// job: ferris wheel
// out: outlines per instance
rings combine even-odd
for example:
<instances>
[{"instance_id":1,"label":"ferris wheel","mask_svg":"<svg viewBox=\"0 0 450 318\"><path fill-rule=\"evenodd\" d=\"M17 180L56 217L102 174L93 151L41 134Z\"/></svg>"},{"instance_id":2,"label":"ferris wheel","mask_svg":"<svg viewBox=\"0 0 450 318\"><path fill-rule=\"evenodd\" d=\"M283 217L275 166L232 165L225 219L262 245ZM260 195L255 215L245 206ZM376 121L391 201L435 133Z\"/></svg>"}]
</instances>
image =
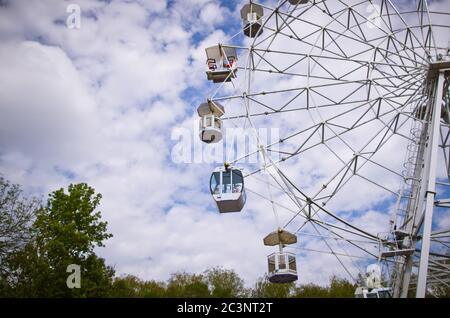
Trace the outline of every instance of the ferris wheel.
<instances>
[{"instance_id":1,"label":"ferris wheel","mask_svg":"<svg viewBox=\"0 0 450 318\"><path fill-rule=\"evenodd\" d=\"M424 297L427 290L439 286L450 287L450 231L448 222L450 202L450 2L386 0L363 1L325 0L248 1L241 9L242 29L234 36L206 49L206 78L213 83L212 91L198 108L200 123L200 139L207 144L222 142L227 128L239 127L251 130L256 147L216 168L211 175L210 190L219 212L242 212L249 200L255 200L260 208L273 214L274 228L262 241L267 246L278 246L278 250L268 256L268 277L272 283L288 283L297 280L302 271L302 256L305 252L331 254L347 275L356 282L361 275L367 278L363 284L369 291L377 289L397 297L406 297L411 290L416 290L416 297ZM279 127L279 139L269 143L260 134L257 127ZM370 263L376 264L381 269L365 273L361 268ZM257 153L260 159L259 164L249 164L247 159ZM376 225L380 219L385 221L383 231Z\"/></svg>"}]
</instances>

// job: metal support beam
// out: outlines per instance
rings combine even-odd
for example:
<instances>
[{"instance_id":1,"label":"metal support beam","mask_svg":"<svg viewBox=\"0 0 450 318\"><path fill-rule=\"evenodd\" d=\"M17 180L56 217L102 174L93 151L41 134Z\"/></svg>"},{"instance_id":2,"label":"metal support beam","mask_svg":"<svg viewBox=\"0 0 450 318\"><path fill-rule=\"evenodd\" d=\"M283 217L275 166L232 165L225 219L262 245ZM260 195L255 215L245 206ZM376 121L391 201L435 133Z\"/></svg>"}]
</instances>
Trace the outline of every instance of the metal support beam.
<instances>
[{"instance_id":1,"label":"metal support beam","mask_svg":"<svg viewBox=\"0 0 450 318\"><path fill-rule=\"evenodd\" d=\"M425 194L421 183L423 172L428 170L428 166L424 159L426 155L426 141L428 134L429 124L425 123L421 131L420 137L418 141L418 146L416 158L413 168L414 170L412 178L413 182L410 189L411 193L406 207L407 215L403 218L403 223L400 228L404 229L408 233L414 233L415 226L414 221L416 213L423 204ZM408 298L408 295L414 258L414 255L409 255L405 259L401 258L401 266L397 267L397 276L394 285L394 297ZM403 246L412 248L416 246L417 239L417 235L414 234L410 237L406 237L406 241L403 239Z\"/></svg>"},{"instance_id":2,"label":"metal support beam","mask_svg":"<svg viewBox=\"0 0 450 318\"><path fill-rule=\"evenodd\" d=\"M404 273L401 289L401 292L400 297L403 298L407 298L408 294L413 264L413 260L414 256L412 255L407 258Z\"/></svg>"},{"instance_id":3,"label":"metal support beam","mask_svg":"<svg viewBox=\"0 0 450 318\"><path fill-rule=\"evenodd\" d=\"M423 229L422 240L422 245L420 259L418 278L418 282L416 292L416 298L425 298L429 256L433 209L435 198L435 186L436 170L440 128L441 108L443 88L445 77L444 72L440 71L435 89L434 100L434 104L432 118L432 122L430 132L429 147L427 156L427 160L429 160L429 166L427 182L426 201L425 205Z\"/></svg>"},{"instance_id":4,"label":"metal support beam","mask_svg":"<svg viewBox=\"0 0 450 318\"><path fill-rule=\"evenodd\" d=\"M437 207L450 208L450 199L446 198L447 199L440 199L435 202L435 204Z\"/></svg>"}]
</instances>

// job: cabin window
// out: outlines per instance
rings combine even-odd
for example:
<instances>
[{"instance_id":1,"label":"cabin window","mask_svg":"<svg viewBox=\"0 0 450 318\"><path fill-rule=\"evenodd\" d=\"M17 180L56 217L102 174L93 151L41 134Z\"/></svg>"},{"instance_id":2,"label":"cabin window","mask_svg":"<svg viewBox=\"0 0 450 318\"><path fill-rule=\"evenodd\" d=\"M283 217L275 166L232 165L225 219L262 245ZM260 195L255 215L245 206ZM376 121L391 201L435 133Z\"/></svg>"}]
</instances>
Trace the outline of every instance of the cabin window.
<instances>
[{"instance_id":1,"label":"cabin window","mask_svg":"<svg viewBox=\"0 0 450 318\"><path fill-rule=\"evenodd\" d=\"M223 65L224 67L228 68L232 68L233 65L235 61L235 57L233 56L231 56L227 58L224 58Z\"/></svg>"},{"instance_id":2,"label":"cabin window","mask_svg":"<svg viewBox=\"0 0 450 318\"><path fill-rule=\"evenodd\" d=\"M381 298L391 298L389 291L379 291L378 293L378 297Z\"/></svg>"},{"instance_id":3,"label":"cabin window","mask_svg":"<svg viewBox=\"0 0 450 318\"><path fill-rule=\"evenodd\" d=\"M220 190L220 186L219 188L220 182L220 172L214 172L211 177L210 186L210 190L212 194L219 194Z\"/></svg>"},{"instance_id":4,"label":"cabin window","mask_svg":"<svg viewBox=\"0 0 450 318\"><path fill-rule=\"evenodd\" d=\"M222 181L223 187L222 192L225 193L231 193L231 175L230 171L224 171L222 174Z\"/></svg>"},{"instance_id":5,"label":"cabin window","mask_svg":"<svg viewBox=\"0 0 450 318\"><path fill-rule=\"evenodd\" d=\"M217 67L215 59L208 59L207 63L208 65L209 70L213 71L213 69L214 71Z\"/></svg>"},{"instance_id":6,"label":"cabin window","mask_svg":"<svg viewBox=\"0 0 450 318\"><path fill-rule=\"evenodd\" d=\"M280 270L285 270L286 268L285 255L283 254L280 255L278 255L279 267L278 265L279 269Z\"/></svg>"}]
</instances>

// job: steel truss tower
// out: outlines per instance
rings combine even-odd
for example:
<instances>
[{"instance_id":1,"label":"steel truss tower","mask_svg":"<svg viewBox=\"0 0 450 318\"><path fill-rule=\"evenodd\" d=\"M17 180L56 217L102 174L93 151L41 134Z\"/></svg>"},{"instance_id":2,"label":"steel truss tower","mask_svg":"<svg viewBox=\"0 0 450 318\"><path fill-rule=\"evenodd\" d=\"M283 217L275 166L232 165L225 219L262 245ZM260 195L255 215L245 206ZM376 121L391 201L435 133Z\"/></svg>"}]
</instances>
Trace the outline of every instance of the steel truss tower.
<instances>
[{"instance_id":1,"label":"steel truss tower","mask_svg":"<svg viewBox=\"0 0 450 318\"><path fill-rule=\"evenodd\" d=\"M444 261L448 256L430 253L430 243L434 236L444 234L432 232L433 211L435 206L443 206L447 199L436 200L436 171L439 147L447 151L447 138L442 139L441 126L449 127L445 117L448 116L448 95L450 72L450 61L440 61L430 64L424 88L425 105L416 111L417 120L423 119L423 123L419 123L412 131L413 141L409 148L411 152L407 159L415 161L409 168L414 172L409 176L405 176L405 183L409 186L399 194L399 203L403 199L407 199L406 209L402 209L398 203L396 218L401 217L401 222L393 222L392 235L395 247L389 251L382 253L382 257L395 256L395 270L393 274L393 281L394 297L407 297L410 286L416 286L416 297L424 298L427 290L427 280L433 279L429 282L447 283L448 277L435 278L433 271L437 266L429 266L429 263L436 265L442 270L449 272L450 268ZM412 279L413 267L418 267L418 275Z\"/></svg>"}]
</instances>

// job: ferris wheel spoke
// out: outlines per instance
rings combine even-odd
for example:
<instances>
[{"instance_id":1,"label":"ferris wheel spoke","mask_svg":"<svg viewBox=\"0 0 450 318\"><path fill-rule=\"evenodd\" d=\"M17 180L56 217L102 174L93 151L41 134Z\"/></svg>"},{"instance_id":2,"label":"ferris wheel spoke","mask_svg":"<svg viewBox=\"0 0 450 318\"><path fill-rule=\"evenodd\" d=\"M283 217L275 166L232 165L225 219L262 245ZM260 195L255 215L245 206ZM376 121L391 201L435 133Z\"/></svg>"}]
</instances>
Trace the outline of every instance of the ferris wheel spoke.
<instances>
[{"instance_id":1,"label":"ferris wheel spoke","mask_svg":"<svg viewBox=\"0 0 450 318\"><path fill-rule=\"evenodd\" d=\"M429 15L427 2L423 0L418 0L417 3L417 11L420 23L420 25L423 41L424 46L427 47L427 53L429 56L431 49L436 47L436 45L433 34L432 33L432 27L430 17ZM424 29L425 27L429 27L428 28L426 32L426 36L424 38ZM435 48L435 54L437 57L437 51ZM428 22L428 24L425 24L426 19Z\"/></svg>"},{"instance_id":2,"label":"ferris wheel spoke","mask_svg":"<svg viewBox=\"0 0 450 318\"><path fill-rule=\"evenodd\" d=\"M396 39L396 34L404 31L404 29L393 30L391 26L391 28L389 28L389 32L387 32L378 26L377 29L383 32L384 33L384 37L387 37L388 41L388 46L390 42L392 39L393 43L398 42L406 52L410 51L414 54L416 53L401 42ZM360 24L364 23L367 24L371 23L371 21L367 19L364 15L360 14L357 10L352 9L352 7L348 7L349 11L351 11L360 30ZM355 16L354 17L355 11L362 20L361 22L358 22L358 20ZM371 40L371 42L375 42L379 39L383 39L383 37L379 37L381 38L376 38ZM397 49L397 54L400 58L399 50ZM367 39L362 39L366 41L367 43ZM343 3L342 1L339 2Z\"/></svg>"},{"instance_id":3,"label":"ferris wheel spoke","mask_svg":"<svg viewBox=\"0 0 450 318\"><path fill-rule=\"evenodd\" d=\"M339 240L345 241L347 243L371 255L376 257L376 256L357 244L355 243L362 241L352 240L344 237L336 233L326 226L326 222L322 222L322 220L317 220L313 219L311 224L317 234L313 236L320 238L326 245L328 249L330 254L334 255L338 259L345 270L347 270L345 266L341 261L338 256L346 256L350 258L354 266L359 267L353 262L353 258L361 258L361 256L350 255L344 247L340 243L339 245ZM327 243L327 240L331 240L337 243L341 249L345 252L341 253L335 251L331 246L331 245ZM316 227L316 225L328 231L333 237L324 236ZM363 241L365 243L373 244L373 242ZM296 231L297 235L300 231Z\"/></svg>"},{"instance_id":4,"label":"ferris wheel spoke","mask_svg":"<svg viewBox=\"0 0 450 318\"><path fill-rule=\"evenodd\" d=\"M389 30L391 34L395 35L399 33L398 30L394 30L394 29L391 22L391 16L395 16L396 17L403 23L404 26L405 27L399 30L404 31L405 29L409 31L413 26L409 25L402 16L402 15L398 10L394 4L389 0L381 0L382 6L381 4L381 8L380 17L386 26L388 26ZM424 51L426 51L425 44L424 46L423 41L421 41L414 35L416 34L410 34L410 36L412 35L420 46L420 48ZM383 11L384 8L388 13L389 11L389 6L394 10L395 14L390 14L384 15L382 11ZM412 53L416 56L415 50L410 49ZM424 57L423 56L424 61L428 61L428 59ZM388 19L389 23L386 23L386 16ZM400 40L399 43L401 44Z\"/></svg>"},{"instance_id":5,"label":"ferris wheel spoke","mask_svg":"<svg viewBox=\"0 0 450 318\"><path fill-rule=\"evenodd\" d=\"M385 79L390 81L393 87L397 86L389 79L394 78L400 79L403 77L408 77L413 78L411 71L415 71L418 73L424 73L423 68L411 66L406 66L400 67L404 74L399 74L395 68L395 64L391 63L362 61L348 59L348 62L353 63L358 63L346 73L340 76L334 74L320 63L318 61L314 56L310 56L310 60L314 61L318 65L331 77L311 75L307 73L291 72L286 72L292 67L306 59L303 57L282 70L269 61L265 58L260 60L265 60L271 68L254 68L252 72L264 72L281 76L289 76L308 77L312 79L321 79L339 82L355 82L355 81L344 79L348 76L364 67L373 67L374 65L387 66L392 70L392 74L383 69L376 67L372 70L381 74L385 74ZM327 57L321 59L329 59L333 60L334 58ZM362 77L360 81L366 81L368 80ZM239 69L245 69L244 67Z\"/></svg>"},{"instance_id":6,"label":"ferris wheel spoke","mask_svg":"<svg viewBox=\"0 0 450 318\"><path fill-rule=\"evenodd\" d=\"M379 238L375 239L372 237L367 237L366 235L359 232L355 232L346 228L343 228L331 223L325 222L322 220L312 218L307 220L303 224L296 232L297 234L308 222L313 222L323 228L330 232L334 236L333 239L340 239L344 240L355 247L376 258L378 256L370 252L366 249L360 246L354 242L355 240L348 239L330 229L332 227L353 235L362 237L366 239L373 240L372 243L379 243ZM363 241L366 243L370 243L370 241Z\"/></svg>"},{"instance_id":7,"label":"ferris wheel spoke","mask_svg":"<svg viewBox=\"0 0 450 318\"><path fill-rule=\"evenodd\" d=\"M416 58L412 59L408 57L409 60L417 64L417 58L424 59L423 60L425 64L428 60L423 58L417 55L415 51L407 46L407 45L396 38L396 34L406 31L402 28L397 30L391 30L390 34L384 30L380 29L385 35L385 37L389 35L388 40L388 45L392 40L394 44L396 42L403 48L401 49L413 54ZM350 37L341 33L336 32L327 30L327 33L331 32L335 32L337 37L345 37L364 44L373 46L372 44L368 43L366 39L359 37L354 33L358 37L356 38ZM358 13L363 20L361 23L371 23L368 19L362 15ZM307 42L304 37L300 40L314 47L317 47L317 45ZM410 27L403 21L405 23L407 34L410 33ZM410 41L412 41L413 37L419 42L417 42L420 46L420 43L415 36L410 34ZM389 50L385 50L391 54L395 54L403 58L407 57L403 57L397 53L391 52ZM293 37L288 34L284 34L283 32L279 32L280 34L289 37ZM311 24L312 23L301 19L298 20L305 23ZM324 28L319 25L312 24L319 29ZM344 26L342 23L335 18L333 18L334 20ZM309 36L318 32L316 31L307 36ZM331 37L334 42L336 38ZM331 51L330 53L334 54L336 53ZM345 54L341 57L345 58ZM384 50L383 48L380 48L380 50ZM421 48L425 49L422 45ZM284 14L283 12L279 14ZM295 19L297 17L292 17ZM382 39L382 37L379 38Z\"/></svg>"},{"instance_id":8,"label":"ferris wheel spoke","mask_svg":"<svg viewBox=\"0 0 450 318\"><path fill-rule=\"evenodd\" d=\"M414 65L398 65L398 63L388 63L384 61L369 61L355 58L355 57L344 58L335 56L330 56L304 53L284 50L268 49L252 48L252 51L257 52L262 52L268 54L274 54L295 56L299 56L299 59L296 63L303 60L308 57L319 58L325 60L330 59L339 62L350 62L355 63L366 66L370 64L374 65L387 66L391 66L401 68L406 70L411 69L418 69L423 70L426 64ZM410 64L417 64L415 59L405 59L407 61L412 63ZM376 48L375 46L371 46L366 50L372 50ZM379 50L383 50L380 47Z\"/></svg>"},{"instance_id":9,"label":"ferris wheel spoke","mask_svg":"<svg viewBox=\"0 0 450 318\"><path fill-rule=\"evenodd\" d=\"M293 246L289 246L288 248L297 250L301 251L312 252L318 253L325 254L333 255L333 253L328 251L321 250L308 248ZM342 253L335 253L335 254L340 256L347 257L362 259L367 260L372 260L375 258L371 258L358 255L350 255ZM309 235L307 234L301 233L304 235Z\"/></svg>"},{"instance_id":10,"label":"ferris wheel spoke","mask_svg":"<svg viewBox=\"0 0 450 318\"><path fill-rule=\"evenodd\" d=\"M323 220L319 220L315 219L313 222L319 226L326 230L335 238L341 239L364 252L377 259L377 255L369 251L365 248L360 246L360 241L353 240L346 238L341 234L336 233L336 231L333 231L330 227L330 223L324 222ZM371 239L371 241L363 241L367 244L370 244L379 243L378 240ZM359 233L355 233L351 231L348 232L352 234L353 235L359 235ZM296 231L297 234L300 231ZM338 228L340 227L335 227Z\"/></svg>"},{"instance_id":11,"label":"ferris wheel spoke","mask_svg":"<svg viewBox=\"0 0 450 318\"><path fill-rule=\"evenodd\" d=\"M268 61L264 56L260 54L256 51L252 51L252 52L260 57L260 60L257 65L259 65L260 61L264 61L265 62L269 65L274 69L276 73L283 73L283 71L278 68ZM256 68L257 67L253 68L256 69Z\"/></svg>"},{"instance_id":12,"label":"ferris wheel spoke","mask_svg":"<svg viewBox=\"0 0 450 318\"><path fill-rule=\"evenodd\" d=\"M310 200L308 200L308 204L313 205L317 208L336 220L345 225L360 233L365 235L370 238L377 240L379 240L379 238L375 235L368 232L352 224L326 209L320 204L316 203L314 199L310 198ZM300 189L287 178L286 178L293 188L301 193L302 193ZM290 224L291 220L284 226L284 227L288 226ZM315 215L311 215L310 217L311 221Z\"/></svg>"},{"instance_id":13,"label":"ferris wheel spoke","mask_svg":"<svg viewBox=\"0 0 450 318\"><path fill-rule=\"evenodd\" d=\"M363 238L367 240L372 240L374 244L379 242L379 238L374 238L370 236L368 236L358 231L341 226L321 220L315 219L305 221L298 229L299 230L295 231L297 233L302 230L304 226L309 222L313 222L319 225L325 226L324 227L324 228L331 232L331 228L353 235L357 237ZM333 234L338 235L337 233L333 231Z\"/></svg>"},{"instance_id":14,"label":"ferris wheel spoke","mask_svg":"<svg viewBox=\"0 0 450 318\"><path fill-rule=\"evenodd\" d=\"M401 96L387 96L383 97L375 97L371 99L367 99L350 101L339 104L335 103L324 104L316 106L317 109L333 107L340 106L348 106L354 104L362 104L352 110L357 110L362 107L369 103L377 102L382 101L390 101L398 105L394 108L396 108L403 105L403 103L397 102L396 103L395 99ZM311 107L306 106L302 107L289 109L276 110L271 112L251 113L243 115L236 115L222 118L225 120L252 117L265 116L279 114L295 112L300 111L309 111ZM377 111L378 115L384 116L393 112L391 111L387 113L381 113ZM400 97L410 97L414 96L414 94L405 94ZM353 126L350 128L357 128L360 126ZM405 115L409 115L409 112L406 112ZM347 110L346 112L353 111L351 110ZM287 137L290 138L290 136Z\"/></svg>"},{"instance_id":15,"label":"ferris wheel spoke","mask_svg":"<svg viewBox=\"0 0 450 318\"><path fill-rule=\"evenodd\" d=\"M366 243L377 244L379 243L379 241L368 237L365 235L334 224L317 219L313 219L307 223L306 222L294 233L299 233L302 228L307 224L311 222L317 225L326 230L336 238L341 239L353 246L373 257L376 259L377 255L369 251L365 248L355 243L356 240L352 240L344 237L342 234L337 234L336 230L340 231L344 233L350 234L354 237L359 237L364 238L368 240L372 239L372 242L368 241ZM331 228L336 229L332 230Z\"/></svg>"},{"instance_id":16,"label":"ferris wheel spoke","mask_svg":"<svg viewBox=\"0 0 450 318\"><path fill-rule=\"evenodd\" d=\"M299 91L298 97L308 89L312 90L320 88L325 88L335 86L343 85L360 84L360 85L374 83L381 87L394 88L399 90L404 88L401 86L405 86L409 89L413 89L414 86L418 86L417 80L419 79L419 83L422 78L422 72L411 72L407 74L397 75L387 75L383 77L376 77L371 79L353 80L344 80L340 79L335 81L324 84L320 84L307 86L303 86L287 89L256 92L249 94L245 94L246 98L252 98L258 96L262 96L279 93L284 93L288 92ZM224 96L216 97L211 100L215 101L221 101L231 99L241 98L244 97L243 95L233 95L229 96ZM388 79L402 79L402 84L398 84L390 81L391 85L387 85L387 84L379 81L383 80L387 80ZM267 104L265 106L270 108ZM393 90L392 92L397 91ZM384 72L381 74L385 74Z\"/></svg>"},{"instance_id":17,"label":"ferris wheel spoke","mask_svg":"<svg viewBox=\"0 0 450 318\"><path fill-rule=\"evenodd\" d=\"M351 127L345 127L346 129L340 134L345 134L346 132L350 130L355 130L353 129L358 128L365 124L369 123L375 120L379 119L388 114L389 114L394 111L395 107L394 109L389 111L385 113L378 114L378 116L376 117L361 123L359 123L361 119L359 117L356 121ZM353 111L356 109L352 109L347 112L343 113L342 113L331 118L326 121L330 122L329 121L345 115L349 112ZM323 135L322 138L322 142L326 142L330 140L335 138L335 136L332 136L326 139ZM376 104L371 105L369 102L369 109L373 108ZM365 104L360 105L365 107ZM284 138L285 141L288 138ZM382 124L386 125L385 123ZM298 154L298 152L295 153Z\"/></svg>"},{"instance_id":18,"label":"ferris wheel spoke","mask_svg":"<svg viewBox=\"0 0 450 318\"><path fill-rule=\"evenodd\" d=\"M276 190L280 191L284 194L288 195L288 196L292 195L291 193L286 191L281 184L274 176L270 175L271 178L275 181L276 185L275 185L269 181L265 180L264 181L259 178L254 174L250 176L250 177L262 183L267 183L268 185ZM294 198L290 198L294 203L296 205L297 200L299 200L303 202L306 202L304 198L302 197L296 196L295 201L296 202L294 202ZM295 213L295 211L282 205L282 204L273 199L274 202L277 202L278 205L286 209L291 213Z\"/></svg>"},{"instance_id":19,"label":"ferris wheel spoke","mask_svg":"<svg viewBox=\"0 0 450 318\"><path fill-rule=\"evenodd\" d=\"M325 244L331 253L338 261L342 267L349 276L354 283L358 282L355 279L352 274L345 265L343 261L340 258L340 257L333 249L330 245L329 242L322 237L321 238L322 242L325 243ZM318 234L320 234L319 230L317 228L314 223L311 223L312 226L317 233Z\"/></svg>"},{"instance_id":20,"label":"ferris wheel spoke","mask_svg":"<svg viewBox=\"0 0 450 318\"><path fill-rule=\"evenodd\" d=\"M371 179L364 176L360 174L356 173L355 176L357 176L376 186L386 191L395 196L398 194L397 192L386 187L380 184L379 183L372 180Z\"/></svg>"},{"instance_id":21,"label":"ferris wheel spoke","mask_svg":"<svg viewBox=\"0 0 450 318\"><path fill-rule=\"evenodd\" d=\"M272 34L265 38L260 42L256 43L254 42L251 48L252 51L255 46L258 46L270 39L270 40L266 48L267 49L269 49L282 29L286 28L286 22L284 21L282 25L277 28L277 31L272 33ZM267 9L268 9L272 12L271 13L269 17L265 23L263 24L263 28L268 28L266 29L273 30L266 26L268 20L269 21L274 15L277 16L278 14L278 6L277 9L270 8L263 5L260 6ZM297 17L301 16L303 14L309 10L307 9L298 14ZM259 65L260 61L255 65L253 63L253 68L255 68ZM264 51L263 56L266 54Z\"/></svg>"},{"instance_id":22,"label":"ferris wheel spoke","mask_svg":"<svg viewBox=\"0 0 450 318\"><path fill-rule=\"evenodd\" d=\"M425 79L423 72L418 71L416 72L410 72L410 73L397 76L389 76L372 78L371 81L378 86L386 87L391 88L397 88L399 91L404 86L409 89L414 89L415 86L420 87L420 83ZM392 80L399 80L403 81L400 84L396 83L392 84ZM387 85L384 81L388 80L392 85ZM402 94L407 92L403 91Z\"/></svg>"},{"instance_id":23,"label":"ferris wheel spoke","mask_svg":"<svg viewBox=\"0 0 450 318\"><path fill-rule=\"evenodd\" d=\"M388 129L378 144L374 151L363 153L365 154L369 154L369 158L360 155L360 153L365 150L363 149L359 152L353 156L352 161L349 166L350 169L350 165L354 164L353 169L353 174L351 175L345 181L345 174L341 180L332 193L332 195L323 203L327 204L329 200L331 200L335 194L339 192L350 180L352 176L358 175L358 171L365 165L369 162L373 162L371 159L382 146L387 143L387 141L395 135L395 132L391 133L391 135L387 137L386 136L390 129ZM378 186L392 193L396 194L395 192L388 189L376 183L374 183ZM358 158L363 158L364 162L358 166ZM378 165L389 171L391 171L390 169L378 163ZM366 178L367 181L374 182ZM399 172L395 174L400 175ZM358 176L362 177L361 175Z\"/></svg>"},{"instance_id":24,"label":"ferris wheel spoke","mask_svg":"<svg viewBox=\"0 0 450 318\"><path fill-rule=\"evenodd\" d=\"M281 203L276 200L271 199L261 194L257 191L253 191L250 187L249 192L268 202L272 203L281 208L293 214L297 212ZM306 219L306 216L302 215L299 215L303 218Z\"/></svg>"},{"instance_id":25,"label":"ferris wheel spoke","mask_svg":"<svg viewBox=\"0 0 450 318\"><path fill-rule=\"evenodd\" d=\"M345 237L342 236L336 233L332 233L333 235L334 236L320 235L319 235L304 231L297 231L297 234L302 235L314 237L318 237L321 236L326 239L340 241L347 241L356 243L361 244L368 244L372 245L377 242L373 240L368 240L356 239ZM322 227L322 223L318 222L316 224ZM325 227L323 228L328 230L329 229L325 228Z\"/></svg>"},{"instance_id":26,"label":"ferris wheel spoke","mask_svg":"<svg viewBox=\"0 0 450 318\"><path fill-rule=\"evenodd\" d=\"M388 86L381 82L377 80L373 82L377 85L373 85L373 88L377 91L378 95L384 97L388 97L390 96L399 98L402 96L407 96L416 93L419 89L420 91L420 86L418 86L416 82L406 82L404 83L404 87L400 85L397 86L397 88L392 89ZM380 89L384 90L384 94L381 94ZM422 80L422 76L418 78ZM406 92L410 93L411 94L406 94Z\"/></svg>"},{"instance_id":27,"label":"ferris wheel spoke","mask_svg":"<svg viewBox=\"0 0 450 318\"><path fill-rule=\"evenodd\" d=\"M321 145L322 143L326 143L338 137L332 136L326 138L322 135L322 141L316 143L306 148L300 149L293 153L289 152L275 151L277 152L286 154L287 156L276 162L278 163L283 162L290 158ZM379 119L395 111L394 110L390 110L384 113L380 113L377 118L373 118L354 126L350 129L345 130L339 133L341 136L348 132L355 129L374 121ZM271 147L280 142L285 142L285 141L311 129L316 129L324 124L320 123L296 133L290 135L282 139L282 141L276 142L270 145ZM252 154L251 152L243 157L237 159L233 162L237 162L244 159ZM260 168L246 175L248 176L260 171ZM394 132L397 134L399 132ZM340 116L342 115L337 115Z\"/></svg>"},{"instance_id":28,"label":"ferris wheel spoke","mask_svg":"<svg viewBox=\"0 0 450 318\"><path fill-rule=\"evenodd\" d=\"M336 193L348 182L353 175L350 175L347 180L344 181L345 178L347 174L350 170L354 161L356 160L356 156L352 156L354 157L348 162L344 165L344 168L347 168L337 185L335 189L333 191L331 196L325 201L321 204L327 204ZM313 200L327 187L323 187L310 199ZM356 164L354 170L354 174L362 168L367 162L367 161L362 164L361 164L359 168L356 168ZM288 225L296 216L295 214L294 217L289 220ZM374 151L370 156L370 159L375 153ZM336 175L332 178L334 179L337 175ZM328 186L329 182L325 184ZM341 169L339 173L343 171ZM384 143L388 142L386 140ZM391 136L392 137L393 133Z\"/></svg>"}]
</instances>

